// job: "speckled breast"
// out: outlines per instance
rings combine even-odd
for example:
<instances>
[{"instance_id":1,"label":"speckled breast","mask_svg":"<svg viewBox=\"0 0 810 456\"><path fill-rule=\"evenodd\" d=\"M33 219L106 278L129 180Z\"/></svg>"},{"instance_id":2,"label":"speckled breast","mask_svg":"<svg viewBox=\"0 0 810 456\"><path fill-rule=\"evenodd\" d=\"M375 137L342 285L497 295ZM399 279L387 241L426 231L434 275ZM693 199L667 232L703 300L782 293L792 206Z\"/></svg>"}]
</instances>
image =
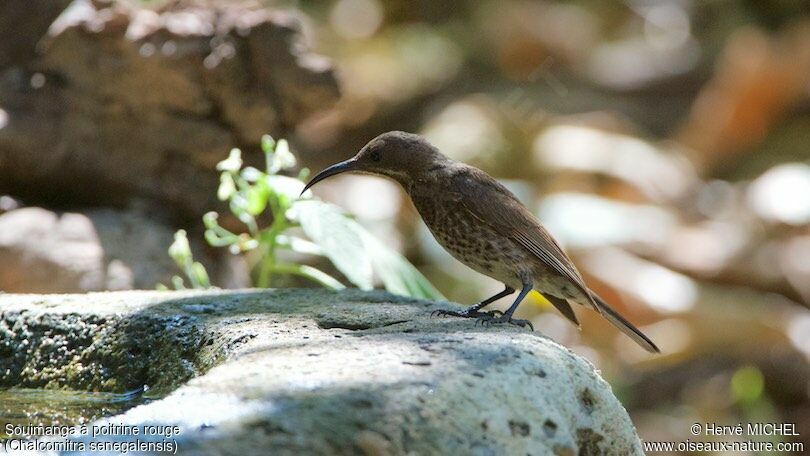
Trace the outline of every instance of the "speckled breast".
<instances>
[{"instance_id":1,"label":"speckled breast","mask_svg":"<svg viewBox=\"0 0 810 456\"><path fill-rule=\"evenodd\" d=\"M530 273L531 264L525 257L525 252L511 240L497 233L470 213L457 201L434 194L428 195L421 192L410 192L413 202L428 227L438 242L455 258L476 271L500 281L514 288L521 288L521 273Z\"/></svg>"}]
</instances>

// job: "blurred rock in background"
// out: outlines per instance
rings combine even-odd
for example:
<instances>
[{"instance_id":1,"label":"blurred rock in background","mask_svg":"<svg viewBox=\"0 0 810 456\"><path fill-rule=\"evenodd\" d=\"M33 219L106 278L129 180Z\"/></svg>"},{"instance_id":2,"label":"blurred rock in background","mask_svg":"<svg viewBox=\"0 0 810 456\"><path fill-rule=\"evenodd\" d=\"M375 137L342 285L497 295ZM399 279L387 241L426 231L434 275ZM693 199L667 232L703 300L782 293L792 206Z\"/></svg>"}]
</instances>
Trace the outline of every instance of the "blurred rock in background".
<instances>
[{"instance_id":1,"label":"blurred rock in background","mask_svg":"<svg viewBox=\"0 0 810 456\"><path fill-rule=\"evenodd\" d=\"M154 287L158 281L167 282L174 268L165 253L175 226L199 227L199 216L215 207L218 176L214 166L233 147L241 147L256 162L260 157L258 146L262 134L283 135L313 112L333 104L340 93L329 62L302 49L298 22L292 15L245 4L173 2L154 9L136 2L75 1L71 2L11 1L0 5L1 34L0 60L0 194L15 195L12 206L29 205L79 212L86 215L22 209L4 215L3 266L0 288L7 291L58 292ZM140 215L130 216L135 204Z\"/></svg>"},{"instance_id":2,"label":"blurred rock in background","mask_svg":"<svg viewBox=\"0 0 810 456\"><path fill-rule=\"evenodd\" d=\"M15 194L31 202L70 207L77 204L125 206L132 198L150 199L157 205L187 215L199 215L212 206L218 178L213 166L235 145L256 152L262 133L282 135L316 110L334 104L339 92L329 63L301 50L296 20L286 14L225 2L204 3L173 2L160 9L145 8L137 2L96 2L76 0L47 27L18 30L17 35L35 34L27 40L37 43L30 58L17 57L4 66L0 75L0 107L4 119L0 131L0 192ZM39 10L26 5L49 2L12 2L1 5L0 15L42 21ZM18 44L11 39L0 44L12 49Z\"/></svg>"},{"instance_id":3,"label":"blurred rock in background","mask_svg":"<svg viewBox=\"0 0 810 456\"><path fill-rule=\"evenodd\" d=\"M0 283L5 292L21 292L53 293L152 288L159 282L168 283L175 272L175 265L166 254L166 245L172 242L173 230L163 221L143 216L134 211L120 211L113 209L90 210L84 213L59 213L35 207L27 207L0 214Z\"/></svg>"}]
</instances>

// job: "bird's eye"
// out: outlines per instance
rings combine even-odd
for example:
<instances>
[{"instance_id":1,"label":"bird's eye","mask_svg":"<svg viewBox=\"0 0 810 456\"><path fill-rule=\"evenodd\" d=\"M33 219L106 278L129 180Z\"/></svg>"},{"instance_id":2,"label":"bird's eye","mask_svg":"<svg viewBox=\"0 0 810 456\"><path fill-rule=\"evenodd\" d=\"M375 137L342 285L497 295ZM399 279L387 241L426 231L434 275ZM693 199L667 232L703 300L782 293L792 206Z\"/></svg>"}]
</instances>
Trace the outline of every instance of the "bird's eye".
<instances>
[{"instance_id":1,"label":"bird's eye","mask_svg":"<svg viewBox=\"0 0 810 456\"><path fill-rule=\"evenodd\" d=\"M376 151L372 151L370 155L370 159L374 162L378 162L381 160L381 156L380 152L375 150Z\"/></svg>"}]
</instances>

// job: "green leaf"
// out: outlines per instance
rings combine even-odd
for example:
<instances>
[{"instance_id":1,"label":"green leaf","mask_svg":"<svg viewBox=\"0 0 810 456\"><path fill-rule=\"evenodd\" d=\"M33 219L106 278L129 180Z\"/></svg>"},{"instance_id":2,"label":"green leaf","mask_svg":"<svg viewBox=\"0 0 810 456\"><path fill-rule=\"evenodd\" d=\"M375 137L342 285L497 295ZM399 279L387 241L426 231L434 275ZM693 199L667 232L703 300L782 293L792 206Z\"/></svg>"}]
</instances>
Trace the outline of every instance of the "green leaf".
<instances>
[{"instance_id":1,"label":"green leaf","mask_svg":"<svg viewBox=\"0 0 810 456\"><path fill-rule=\"evenodd\" d=\"M244 168L240 149L232 149L227 159L217 163L217 169L222 172L217 193L219 200L228 201L231 212L247 225L249 233L235 234L218 225L218 213L210 212L204 215L205 238L211 246L226 247L235 255L259 248L266 256L260 261L274 272L293 274L312 280L326 287L336 289L345 288L341 282L320 270L306 265L277 263L274 252L277 246L300 253L326 256L350 282L362 289L372 289L375 271L390 292L422 298L442 298L441 294L401 255L374 238L359 224L347 216L337 207L317 200L299 199L309 172L306 168L299 172L298 179L277 175L279 171L294 167L297 163L286 140L276 141L266 134L262 137L261 146L266 158L267 174L253 167ZM168 253L182 269L194 288L209 288L210 278L202 264L194 261L185 230L177 232ZM254 217L269 209L274 220L270 227L260 230ZM283 234L289 228L299 225L313 242L293 236ZM187 288L183 278L174 276L171 284L178 289Z\"/></svg>"},{"instance_id":2,"label":"green leaf","mask_svg":"<svg viewBox=\"0 0 810 456\"><path fill-rule=\"evenodd\" d=\"M278 235L276 239L278 245L298 253L314 255L323 255L323 250L316 244L307 240L298 237L285 235Z\"/></svg>"},{"instance_id":3,"label":"green leaf","mask_svg":"<svg viewBox=\"0 0 810 456\"><path fill-rule=\"evenodd\" d=\"M346 276L348 280L360 288L367 290L373 288L373 274L371 260L367 254L364 242L361 235L362 229L357 223L347 217L335 206L315 200L302 200L295 203L290 212L299 222L306 235L323 250L324 255L329 258L337 269Z\"/></svg>"},{"instance_id":4,"label":"green leaf","mask_svg":"<svg viewBox=\"0 0 810 456\"><path fill-rule=\"evenodd\" d=\"M287 264L278 264L272 269L276 272L298 275L314 281L328 288L336 290L345 289L345 286L331 276L313 267L307 265Z\"/></svg>"},{"instance_id":5,"label":"green leaf","mask_svg":"<svg viewBox=\"0 0 810 456\"><path fill-rule=\"evenodd\" d=\"M444 299L441 293L412 265L400 254L384 245L354 220L348 218L335 206L315 200L296 201L291 211L293 219L298 220L307 236L322 248L323 252L350 281L361 288L368 289L372 283L372 277L363 275L367 288L360 285L336 260L344 261L348 258L363 262L370 260L372 270L379 276L388 291L396 294L425 299ZM364 269L364 274L368 274L368 270ZM359 237L360 245L356 244Z\"/></svg>"},{"instance_id":6,"label":"green leaf","mask_svg":"<svg viewBox=\"0 0 810 456\"><path fill-rule=\"evenodd\" d=\"M300 271L300 275L307 277L331 289L336 290L345 289L345 286L336 279L325 273L313 267L306 265L300 265L299 269Z\"/></svg>"},{"instance_id":7,"label":"green leaf","mask_svg":"<svg viewBox=\"0 0 810 456\"><path fill-rule=\"evenodd\" d=\"M383 282L387 291L392 293L416 298L438 300L446 299L406 258L394 250L389 248L365 230L363 237L364 243L368 253L372 260L374 270Z\"/></svg>"}]
</instances>

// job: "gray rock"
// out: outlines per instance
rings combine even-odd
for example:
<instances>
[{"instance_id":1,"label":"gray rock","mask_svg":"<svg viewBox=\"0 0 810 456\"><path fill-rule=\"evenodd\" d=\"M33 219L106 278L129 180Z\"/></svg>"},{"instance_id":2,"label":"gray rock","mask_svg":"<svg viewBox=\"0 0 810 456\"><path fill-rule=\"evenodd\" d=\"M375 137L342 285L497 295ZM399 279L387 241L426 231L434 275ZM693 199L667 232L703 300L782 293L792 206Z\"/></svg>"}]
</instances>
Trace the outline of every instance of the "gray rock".
<instances>
[{"instance_id":1,"label":"gray rock","mask_svg":"<svg viewBox=\"0 0 810 456\"><path fill-rule=\"evenodd\" d=\"M122 391L146 384L167 393L165 397L93 423L136 426L143 431L149 425L179 425L181 434L168 438L185 454L352 454L391 455L408 454L621 455L642 454L638 437L626 412L590 363L540 334L512 327L482 328L470 320L430 317L430 312L448 304L410 300L376 292L307 290L287 290L232 292L125 292L51 297L12 295L0 297L0 366L0 386L40 386ZM163 440L159 437L112 435L106 441ZM73 442L89 443L91 439L76 437Z\"/></svg>"},{"instance_id":2,"label":"gray rock","mask_svg":"<svg viewBox=\"0 0 810 456\"><path fill-rule=\"evenodd\" d=\"M75 0L51 25L49 21L65 2L48 0L16 1L0 4L0 11L24 18L43 13L36 27L11 28L24 36L9 42L25 55L9 59L17 65L0 67L0 191L29 201L121 206L135 199L151 200L177 211L179 216L201 215L216 204L217 173L214 164L225 158L231 147L243 147L246 157L260 164L259 143L262 134L286 135L314 111L331 107L340 94L329 62L303 51L299 24L291 15L237 2L220 1L206 2L186 1L168 2L159 9L128 1L99 2Z\"/></svg>"},{"instance_id":3,"label":"gray rock","mask_svg":"<svg viewBox=\"0 0 810 456\"><path fill-rule=\"evenodd\" d=\"M87 217L79 214L59 214L39 208L23 208L0 215L0 289L8 291L29 292L87 291L103 289L104 273L102 266L104 254L92 223Z\"/></svg>"},{"instance_id":4,"label":"gray rock","mask_svg":"<svg viewBox=\"0 0 810 456\"><path fill-rule=\"evenodd\" d=\"M158 282L169 283L172 275L179 271L167 254L167 250L173 239L173 231L168 224L135 211L122 211L107 209L78 212L59 213L35 207L28 207L0 214L0 290L15 292L54 293L134 289L154 289ZM194 245L195 252L205 262L202 246Z\"/></svg>"}]
</instances>

